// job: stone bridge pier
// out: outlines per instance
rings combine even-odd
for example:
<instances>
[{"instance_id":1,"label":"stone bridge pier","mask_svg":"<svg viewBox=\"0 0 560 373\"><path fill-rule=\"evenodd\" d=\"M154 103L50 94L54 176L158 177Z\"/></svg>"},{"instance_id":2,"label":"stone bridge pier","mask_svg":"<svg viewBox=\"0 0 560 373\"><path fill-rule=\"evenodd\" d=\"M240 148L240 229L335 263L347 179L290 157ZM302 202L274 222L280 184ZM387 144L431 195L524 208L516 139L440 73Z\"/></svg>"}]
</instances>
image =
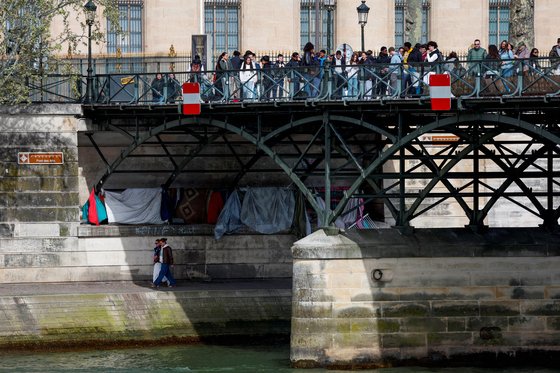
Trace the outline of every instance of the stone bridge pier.
<instances>
[{"instance_id":1,"label":"stone bridge pier","mask_svg":"<svg viewBox=\"0 0 560 373\"><path fill-rule=\"evenodd\" d=\"M407 237L394 229L369 230L342 234L336 230L320 230L294 244L292 250L294 260L291 338L291 362L296 367L359 368L412 364L432 365L456 363L471 365L516 364L527 362L536 365L560 366L560 236L535 229L518 229L496 228L479 235L467 229L422 229Z\"/></svg>"}]
</instances>

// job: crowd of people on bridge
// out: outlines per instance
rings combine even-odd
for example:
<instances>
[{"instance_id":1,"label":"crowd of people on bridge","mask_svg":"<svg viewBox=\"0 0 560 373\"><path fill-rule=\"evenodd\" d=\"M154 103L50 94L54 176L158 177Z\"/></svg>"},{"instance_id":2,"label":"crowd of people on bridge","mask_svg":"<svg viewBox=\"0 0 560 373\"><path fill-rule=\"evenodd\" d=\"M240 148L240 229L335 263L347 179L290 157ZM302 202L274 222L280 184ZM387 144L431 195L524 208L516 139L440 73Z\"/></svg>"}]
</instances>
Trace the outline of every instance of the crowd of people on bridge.
<instances>
[{"instance_id":1,"label":"crowd of people on bridge","mask_svg":"<svg viewBox=\"0 0 560 373\"><path fill-rule=\"evenodd\" d=\"M294 52L288 58L279 53L274 60L267 54L259 58L249 49L243 55L238 51L233 51L231 59L228 52L221 52L211 73L207 76L200 56L195 56L190 66L188 80L202 84L202 91L211 91L214 99L225 99L237 101L258 99L262 101L283 99L291 93L290 98L315 98L323 95L330 85L330 99L338 99L343 97L355 98L362 93L362 98L367 99L399 93L404 96L424 94L429 88L429 76L435 73L447 73L459 79L469 76L482 76L487 85L500 86L499 90L507 92L510 88L502 81L518 74L528 76L542 73L543 69L540 51L536 48L530 48L522 42L515 46L506 40L502 41L499 46L491 44L487 49L482 47L480 39L476 39L470 47L465 61L459 59L457 53L453 51L444 56L434 40L425 44L405 42L400 48L382 46L376 56L371 50L355 52L348 56L340 50L329 56L324 49L316 52L313 43L307 42L302 53ZM165 79L159 73L152 83L153 102L174 102L180 94L180 84L172 73ZM560 37L552 48L546 60L551 64L545 68L550 75L560 75ZM162 95L164 84L167 84L167 95Z\"/></svg>"}]
</instances>

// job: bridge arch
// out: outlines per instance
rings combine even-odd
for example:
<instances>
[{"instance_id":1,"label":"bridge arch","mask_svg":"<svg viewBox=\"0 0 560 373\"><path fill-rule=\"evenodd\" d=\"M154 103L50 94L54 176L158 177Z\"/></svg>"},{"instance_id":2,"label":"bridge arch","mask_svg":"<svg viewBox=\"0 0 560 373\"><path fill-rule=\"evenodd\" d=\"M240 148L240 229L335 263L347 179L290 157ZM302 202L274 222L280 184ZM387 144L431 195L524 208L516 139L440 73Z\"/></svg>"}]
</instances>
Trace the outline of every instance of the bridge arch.
<instances>
[{"instance_id":1,"label":"bridge arch","mask_svg":"<svg viewBox=\"0 0 560 373\"><path fill-rule=\"evenodd\" d=\"M303 194L308 202L316 212L318 216L323 216L324 222L326 212L317 202L315 197L305 185L301 178L294 172L294 167L287 164L282 158L277 155L269 144L290 134L291 131L300 127L315 123L327 128L332 120L362 128L394 141L394 135L381 126L365 121L361 118L338 115L330 116L326 114L320 114L289 121L262 136L260 133L252 132L246 128L232 124L226 120L220 120L211 118L181 119L166 122L134 137L129 144L112 163L108 165L104 173L96 184L97 189L102 188L106 181L128 156L152 138L171 129L190 124L194 124L219 128L221 132L212 136L206 141L200 144L179 164L175 165L175 171L170 177L165 184L169 186L185 166L194 159L208 146L219 137L226 133L236 134L246 140L271 159L289 177L291 181ZM316 134L320 133L320 128Z\"/></svg>"},{"instance_id":2,"label":"bridge arch","mask_svg":"<svg viewBox=\"0 0 560 373\"><path fill-rule=\"evenodd\" d=\"M96 185L100 188L110 176L131 153L151 138L176 127L192 124L214 127L221 130L199 144L181 163L175 165L175 171L165 184L169 186L181 171L208 146L221 136L228 133L238 135L256 147L260 154L254 155L253 164L262 156L270 158L290 179L293 184L301 191L310 205L314 209L324 225L330 225L342 214L344 207L365 181L372 185L370 176L375 170L383 167L386 162L400 151L406 150L417 155L422 155L413 145L415 140L421 135L435 131L445 130L465 140L467 135L460 130L459 125L473 123L475 127L480 123L495 124L501 128L481 133L479 144L470 144L457 153L456 157L442 168L438 168L430 159L426 160L421 157L421 162L435 174L407 210L403 205L394 207L388 197L385 202L397 222L397 226L408 226L410 221L424 212L419 210L421 204L438 182L442 182L451 196L454 192L454 187L445 177L456 164L476 150L489 155L490 150L483 145L503 132L503 126L508 126L528 135L553 145L551 151L559 152L560 137L544 128L521 120L498 114L467 114L459 113L454 116L436 120L425 125L417 126L413 131L406 131L400 136L398 131L359 117L325 113L288 121L264 134L257 130L253 130L222 120L210 118L182 119L174 120L164 123L136 136L131 143L107 169ZM312 141L320 137L320 130L324 131L325 138L323 145L330 148L324 150L325 158L317 162L329 162L329 155L332 150L328 136L340 137L333 123L340 123L361 128L385 139L389 145L366 167L360 164L349 149L342 146L341 154L345 152L349 163L355 163L359 171L359 175L353 182L336 208L330 209L329 204L324 209L318 204L313 194L304 182L304 178L294 172L294 166L289 164L275 153L273 146L274 140L286 138L294 129L311 124L319 124L320 128L315 134ZM454 197L472 224L481 224L506 187L515 182L527 195L537 210L537 215L544 215L547 210L531 195L530 190L515 174L511 174L483 208L474 209L456 192ZM545 151L541 150L526 159L518 169L525 169ZM506 163L496 163L505 172L511 168ZM330 186L329 175L325 175L325 187ZM237 177L238 180L245 170L241 170ZM377 187L377 192L383 193L382 188ZM551 216L559 215L557 210Z\"/></svg>"},{"instance_id":3,"label":"bridge arch","mask_svg":"<svg viewBox=\"0 0 560 373\"><path fill-rule=\"evenodd\" d=\"M450 126L471 123L491 123L501 126L510 126L536 139L542 139L552 147L556 153L559 153L560 137L544 128L517 118L517 119L499 114L476 113L460 114L447 118L434 121L425 125L419 126L414 130L407 133L392 144L370 165L363 172L350 187L347 194L336 208L333 215L337 216L341 213L349 199L376 168L380 167L399 151L406 149L421 135L440 129L446 129L450 132L454 132ZM396 225L404 228L409 225L413 213L427 193L423 192L413 205L414 209L406 213L401 210L401 220ZM471 219L471 223L480 224L492 206L501 195L495 194L482 211L482 214L477 214L476 219ZM520 183L518 175L509 175L505 184ZM560 208L547 213L552 216L548 220L549 225L554 218L558 219ZM457 161L466 156L475 147L471 146L464 151L458 154ZM433 188L434 182L444 177L449 168L430 183L430 189ZM503 132L497 132L486 136L482 139L490 139ZM532 163L525 161L523 167L527 167ZM525 191L530 191L528 187L522 186ZM538 158L538 156L533 155L532 159ZM464 204L460 203L466 212ZM537 200L532 198L533 203Z\"/></svg>"}]
</instances>

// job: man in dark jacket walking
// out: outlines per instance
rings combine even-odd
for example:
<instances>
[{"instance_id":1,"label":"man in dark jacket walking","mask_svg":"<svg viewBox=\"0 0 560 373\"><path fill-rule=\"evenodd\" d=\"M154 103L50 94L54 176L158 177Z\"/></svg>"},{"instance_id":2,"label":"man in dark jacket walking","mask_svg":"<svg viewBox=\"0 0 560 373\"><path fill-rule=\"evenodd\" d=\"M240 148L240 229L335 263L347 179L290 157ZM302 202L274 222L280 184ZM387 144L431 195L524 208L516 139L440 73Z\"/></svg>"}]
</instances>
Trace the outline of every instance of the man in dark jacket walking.
<instances>
[{"instance_id":1,"label":"man in dark jacket walking","mask_svg":"<svg viewBox=\"0 0 560 373\"><path fill-rule=\"evenodd\" d=\"M161 283L164 277L168 277L167 278L169 282L169 287L173 287L177 284L171 272L171 268L174 264L173 255L171 247L167 243L167 238L162 238L159 240L162 246L160 255L161 269L159 274L157 278L154 282L152 286L157 288Z\"/></svg>"}]
</instances>

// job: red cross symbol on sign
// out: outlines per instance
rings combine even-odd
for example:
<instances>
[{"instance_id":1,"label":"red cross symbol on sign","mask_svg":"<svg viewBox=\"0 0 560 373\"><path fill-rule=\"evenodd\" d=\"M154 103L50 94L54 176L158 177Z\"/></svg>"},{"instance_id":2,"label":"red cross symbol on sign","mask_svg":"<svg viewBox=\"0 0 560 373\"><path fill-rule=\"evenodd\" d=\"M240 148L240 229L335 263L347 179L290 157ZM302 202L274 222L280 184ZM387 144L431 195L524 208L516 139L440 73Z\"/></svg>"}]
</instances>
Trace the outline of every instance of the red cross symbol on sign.
<instances>
[{"instance_id":1,"label":"red cross symbol on sign","mask_svg":"<svg viewBox=\"0 0 560 373\"><path fill-rule=\"evenodd\" d=\"M182 88L183 94L183 115L200 115L201 111L200 96L200 87L199 83L190 83L188 82L183 84Z\"/></svg>"}]
</instances>

